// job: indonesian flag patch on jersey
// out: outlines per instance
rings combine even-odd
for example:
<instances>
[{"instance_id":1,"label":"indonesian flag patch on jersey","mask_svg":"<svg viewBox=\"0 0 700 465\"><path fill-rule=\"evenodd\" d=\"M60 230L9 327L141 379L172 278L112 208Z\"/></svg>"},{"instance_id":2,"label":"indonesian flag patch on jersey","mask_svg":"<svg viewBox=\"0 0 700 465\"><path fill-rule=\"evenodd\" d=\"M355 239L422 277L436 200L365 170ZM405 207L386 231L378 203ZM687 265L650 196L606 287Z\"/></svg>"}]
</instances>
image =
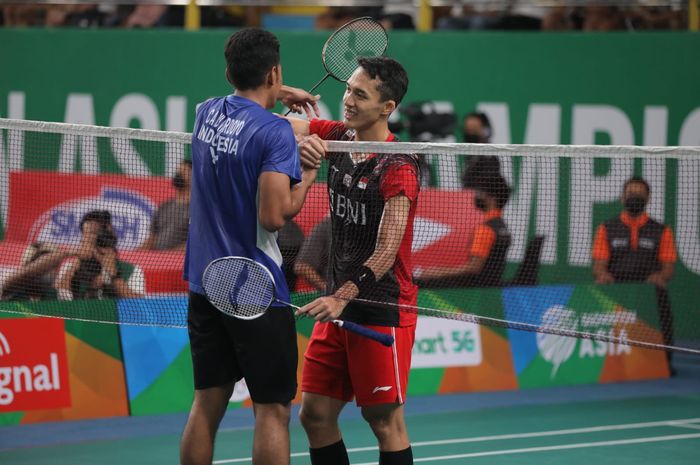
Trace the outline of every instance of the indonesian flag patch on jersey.
<instances>
[{"instance_id":1,"label":"indonesian flag patch on jersey","mask_svg":"<svg viewBox=\"0 0 700 465\"><path fill-rule=\"evenodd\" d=\"M368 181L368 178L366 177L361 177L359 181L358 182L357 187L360 189L366 189Z\"/></svg>"}]
</instances>

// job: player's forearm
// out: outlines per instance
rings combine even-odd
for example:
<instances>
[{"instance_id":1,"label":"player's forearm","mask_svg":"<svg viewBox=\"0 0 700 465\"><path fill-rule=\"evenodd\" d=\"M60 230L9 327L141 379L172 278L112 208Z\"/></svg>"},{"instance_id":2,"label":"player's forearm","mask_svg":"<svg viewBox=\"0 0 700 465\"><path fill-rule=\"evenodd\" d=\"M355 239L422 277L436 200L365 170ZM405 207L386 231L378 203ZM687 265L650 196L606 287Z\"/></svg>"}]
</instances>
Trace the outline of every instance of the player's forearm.
<instances>
[{"instance_id":1,"label":"player's forearm","mask_svg":"<svg viewBox=\"0 0 700 465\"><path fill-rule=\"evenodd\" d=\"M285 219L288 220L292 218L298 214L302 208L309 190L313 185L316 178L317 170L305 170L302 171L302 181L293 187L290 198L290 204L284 214Z\"/></svg>"},{"instance_id":2,"label":"player's forearm","mask_svg":"<svg viewBox=\"0 0 700 465\"><path fill-rule=\"evenodd\" d=\"M410 202L408 198L404 196L397 196L390 199L386 204L383 216L379 228L376 247L374 252L364 264L374 272L376 278L379 279L391 269L394 264L404 237L410 209Z\"/></svg>"}]
</instances>

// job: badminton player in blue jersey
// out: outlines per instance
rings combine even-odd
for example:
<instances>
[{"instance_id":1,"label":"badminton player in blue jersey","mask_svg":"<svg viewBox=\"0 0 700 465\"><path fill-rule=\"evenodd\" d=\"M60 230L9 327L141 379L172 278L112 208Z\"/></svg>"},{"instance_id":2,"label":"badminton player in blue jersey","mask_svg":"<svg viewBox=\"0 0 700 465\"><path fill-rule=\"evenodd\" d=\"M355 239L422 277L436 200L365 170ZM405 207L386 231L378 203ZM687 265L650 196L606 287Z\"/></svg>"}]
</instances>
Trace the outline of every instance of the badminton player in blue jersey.
<instances>
[{"instance_id":1,"label":"badminton player in blue jersey","mask_svg":"<svg viewBox=\"0 0 700 465\"><path fill-rule=\"evenodd\" d=\"M216 310L205 298L201 282L204 269L212 260L226 256L244 256L263 264L274 276L279 300L289 301L289 294L281 267L282 259L276 240L277 230L300 211L308 191L315 179L321 158L306 154L301 160L290 123L267 112L280 100L293 109L318 113L316 98L301 90L283 86L278 40L272 33L258 29L245 29L232 34L225 47L227 80L237 89L232 95L208 100L198 107L192 139L192 170L190 217L184 275L189 284L188 328L193 362L195 390L194 400L181 442L181 464L212 464L215 435L236 382L244 376L254 405L255 427L253 446L253 464L288 464L290 459L288 426L291 402L296 393L297 345L293 313L289 311L269 311L259 318L247 321L228 317Z\"/></svg>"}]
</instances>

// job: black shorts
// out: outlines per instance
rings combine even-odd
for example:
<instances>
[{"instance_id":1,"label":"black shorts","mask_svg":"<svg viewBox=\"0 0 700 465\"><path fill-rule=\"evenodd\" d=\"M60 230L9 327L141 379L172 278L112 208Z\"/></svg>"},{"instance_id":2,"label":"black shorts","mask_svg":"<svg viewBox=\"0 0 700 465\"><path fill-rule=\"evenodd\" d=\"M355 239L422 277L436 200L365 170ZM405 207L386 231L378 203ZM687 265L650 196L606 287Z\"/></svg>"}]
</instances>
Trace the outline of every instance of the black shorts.
<instances>
[{"instance_id":1,"label":"black shorts","mask_svg":"<svg viewBox=\"0 0 700 465\"><path fill-rule=\"evenodd\" d=\"M193 365L195 389L204 389L219 386L245 378L253 403L288 403L295 397L297 386L297 369L298 355L295 322L292 311L287 308L271 308L260 317L252 320L242 320L222 314L202 295L190 291L188 310L188 328Z\"/></svg>"}]
</instances>

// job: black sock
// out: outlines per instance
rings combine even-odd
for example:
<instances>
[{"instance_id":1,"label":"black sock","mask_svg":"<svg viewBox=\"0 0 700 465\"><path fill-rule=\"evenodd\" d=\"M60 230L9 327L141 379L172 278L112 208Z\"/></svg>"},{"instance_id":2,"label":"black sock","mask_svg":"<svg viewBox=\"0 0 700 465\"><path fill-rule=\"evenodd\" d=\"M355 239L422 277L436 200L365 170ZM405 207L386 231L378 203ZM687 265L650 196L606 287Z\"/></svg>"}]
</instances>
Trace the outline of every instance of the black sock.
<instances>
[{"instance_id":1,"label":"black sock","mask_svg":"<svg viewBox=\"0 0 700 465\"><path fill-rule=\"evenodd\" d=\"M408 448L400 451L386 452L380 451L379 461L379 465L413 465L413 459L412 450L410 446Z\"/></svg>"},{"instance_id":2,"label":"black sock","mask_svg":"<svg viewBox=\"0 0 700 465\"><path fill-rule=\"evenodd\" d=\"M345 445L342 439L334 444L319 448L309 448L310 456L312 465L349 465L350 463Z\"/></svg>"}]
</instances>

